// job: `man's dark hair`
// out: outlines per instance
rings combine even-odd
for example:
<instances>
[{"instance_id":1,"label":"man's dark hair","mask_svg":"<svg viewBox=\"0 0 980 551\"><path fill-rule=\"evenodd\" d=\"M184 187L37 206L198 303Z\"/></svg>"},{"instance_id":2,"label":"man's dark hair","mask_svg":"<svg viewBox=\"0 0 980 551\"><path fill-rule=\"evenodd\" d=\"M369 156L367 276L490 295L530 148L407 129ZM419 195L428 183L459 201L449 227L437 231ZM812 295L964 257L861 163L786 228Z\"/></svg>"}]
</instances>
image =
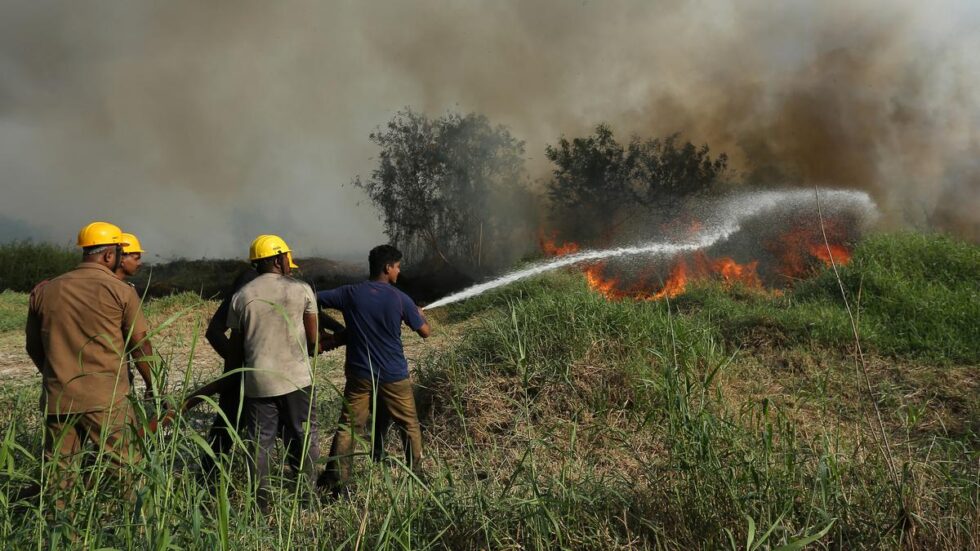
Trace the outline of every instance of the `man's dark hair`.
<instances>
[{"instance_id":1,"label":"man's dark hair","mask_svg":"<svg viewBox=\"0 0 980 551\"><path fill-rule=\"evenodd\" d=\"M107 250L115 246L116 245L97 245L95 246L87 247L83 248L83 257L85 257L104 253Z\"/></svg>"},{"instance_id":2,"label":"man's dark hair","mask_svg":"<svg viewBox=\"0 0 980 551\"><path fill-rule=\"evenodd\" d=\"M381 245L372 249L369 254L369 262L370 276L375 277L382 274L386 266L396 263L402 259L402 254L396 247L389 245Z\"/></svg>"},{"instance_id":3,"label":"man's dark hair","mask_svg":"<svg viewBox=\"0 0 980 551\"><path fill-rule=\"evenodd\" d=\"M255 260L252 263L256 272L260 273L264 273L271 272L274 264L280 255L273 256Z\"/></svg>"}]
</instances>

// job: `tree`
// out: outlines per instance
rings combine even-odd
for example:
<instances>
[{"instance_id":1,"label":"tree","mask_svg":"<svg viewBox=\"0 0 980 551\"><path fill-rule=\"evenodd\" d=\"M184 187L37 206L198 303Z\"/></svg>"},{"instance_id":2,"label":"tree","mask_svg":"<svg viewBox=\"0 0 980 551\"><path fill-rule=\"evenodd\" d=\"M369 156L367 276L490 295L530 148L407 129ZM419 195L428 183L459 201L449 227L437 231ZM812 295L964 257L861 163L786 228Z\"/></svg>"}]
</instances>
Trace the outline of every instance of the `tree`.
<instances>
[{"instance_id":1,"label":"tree","mask_svg":"<svg viewBox=\"0 0 980 551\"><path fill-rule=\"evenodd\" d=\"M723 176L727 168L727 155L722 153L715 159L711 159L709 147L705 144L697 147L688 141L678 146L680 135L676 133L661 139L641 140L635 136L630 142L623 168L625 184L631 196L640 204L646 207L661 205L676 206L681 199L709 191Z\"/></svg>"},{"instance_id":2,"label":"tree","mask_svg":"<svg viewBox=\"0 0 980 551\"><path fill-rule=\"evenodd\" d=\"M363 189L379 210L388 236L392 242L416 258L436 258L464 272L480 272L511 260L507 245L529 217L523 216L522 205L528 205L523 143L513 137L504 126L493 127L483 115L450 113L433 120L422 114L407 109L396 114L386 126L369 136L380 149L378 164L368 179L354 178L354 185Z\"/></svg>"},{"instance_id":3,"label":"tree","mask_svg":"<svg viewBox=\"0 0 980 551\"><path fill-rule=\"evenodd\" d=\"M554 218L558 218L566 237L579 241L597 236L608 221L602 219L617 211L628 199L627 190L622 180L622 168L625 156L624 148L614 140L610 127L603 125L598 125L594 135L583 138L575 138L570 141L562 137L557 146L546 146L546 157L556 165L552 179L547 188L549 197L555 208L552 214Z\"/></svg>"},{"instance_id":4,"label":"tree","mask_svg":"<svg viewBox=\"0 0 980 551\"><path fill-rule=\"evenodd\" d=\"M724 153L712 160L708 145L697 147L688 142L681 144L679 133L662 138L644 140L634 136L626 147L616 141L609 126L600 123L591 136L569 140L562 136L557 145L546 147L546 156L555 166L552 179L547 186L548 194L554 208L552 214L554 220L564 231L566 237L578 241L603 240L627 219L639 213L676 208L685 198L708 191L724 178L727 168L727 157Z\"/></svg>"}]
</instances>

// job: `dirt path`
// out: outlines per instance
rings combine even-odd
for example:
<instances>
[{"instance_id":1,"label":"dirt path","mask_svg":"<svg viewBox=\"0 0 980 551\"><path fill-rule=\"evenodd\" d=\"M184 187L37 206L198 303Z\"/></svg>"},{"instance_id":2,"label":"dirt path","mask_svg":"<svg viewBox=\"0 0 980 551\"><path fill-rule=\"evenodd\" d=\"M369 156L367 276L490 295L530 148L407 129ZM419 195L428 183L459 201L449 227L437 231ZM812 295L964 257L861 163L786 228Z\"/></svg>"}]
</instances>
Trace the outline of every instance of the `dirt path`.
<instances>
[{"instance_id":1,"label":"dirt path","mask_svg":"<svg viewBox=\"0 0 980 551\"><path fill-rule=\"evenodd\" d=\"M164 361L168 367L168 392L172 392L184 386L185 376L192 385L209 380L221 372L222 361L203 337L207 322L217 307L217 302L205 301L201 305L188 310L179 306L151 312L148 316L155 351ZM436 314L429 318L434 332L429 339L423 340L406 327L403 327L403 340L406 355L412 368L430 352L453 345L472 323L444 324ZM27 381L38 376L37 371L26 353L23 331L0 332L0 381ZM321 357L327 370L326 378L335 384L343 384L343 350L335 350Z\"/></svg>"},{"instance_id":2,"label":"dirt path","mask_svg":"<svg viewBox=\"0 0 980 551\"><path fill-rule=\"evenodd\" d=\"M203 338L204 329L207 321L218 304L205 301L202 305L173 320L163 329L157 329L179 310L174 309L155 312L148 316L148 322L154 334L150 337L156 352L171 369L170 374L171 381L180 380L190 368L192 380L200 380L214 375L221 368L221 360ZM17 381L38 377L37 371L25 350L25 337L23 331L16 330L0 333L0 381Z\"/></svg>"},{"instance_id":3,"label":"dirt path","mask_svg":"<svg viewBox=\"0 0 980 551\"><path fill-rule=\"evenodd\" d=\"M12 331L0 334L0 381L15 380L22 380L38 376L37 370L26 353L24 336L22 332Z\"/></svg>"}]
</instances>

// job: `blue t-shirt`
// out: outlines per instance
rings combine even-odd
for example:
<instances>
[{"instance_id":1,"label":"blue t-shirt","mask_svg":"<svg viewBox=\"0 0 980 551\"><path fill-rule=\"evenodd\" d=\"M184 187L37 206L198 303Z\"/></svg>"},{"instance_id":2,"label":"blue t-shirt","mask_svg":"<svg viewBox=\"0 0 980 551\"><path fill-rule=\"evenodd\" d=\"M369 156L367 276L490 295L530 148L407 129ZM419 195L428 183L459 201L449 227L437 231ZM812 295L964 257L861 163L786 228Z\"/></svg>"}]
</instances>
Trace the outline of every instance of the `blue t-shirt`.
<instances>
[{"instance_id":1,"label":"blue t-shirt","mask_svg":"<svg viewBox=\"0 0 980 551\"><path fill-rule=\"evenodd\" d=\"M396 382L408 378L408 368L401 341L401 323L405 322L412 330L417 331L425 324L425 320L410 297L390 284L372 281L367 281L356 284L346 285L316 294L320 308L332 308L342 312L347 330L346 362L349 372L362 379L376 378L382 382Z\"/></svg>"}]
</instances>

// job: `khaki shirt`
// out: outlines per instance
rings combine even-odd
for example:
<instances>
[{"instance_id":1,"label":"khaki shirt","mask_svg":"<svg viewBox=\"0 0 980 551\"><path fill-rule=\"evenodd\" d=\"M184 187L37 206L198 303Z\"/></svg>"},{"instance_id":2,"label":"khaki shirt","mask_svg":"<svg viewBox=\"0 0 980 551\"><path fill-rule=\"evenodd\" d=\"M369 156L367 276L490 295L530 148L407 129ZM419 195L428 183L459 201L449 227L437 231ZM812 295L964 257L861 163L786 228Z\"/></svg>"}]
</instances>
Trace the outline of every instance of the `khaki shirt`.
<instances>
[{"instance_id":1,"label":"khaki shirt","mask_svg":"<svg viewBox=\"0 0 980 551\"><path fill-rule=\"evenodd\" d=\"M147 325L140 309L140 299L132 287L116 278L108 268L95 263L82 263L73 270L37 287L31 294L26 330L28 343L39 343L45 353L41 370L48 414L61 414L100 411L124 402L130 390L127 373L127 354L137 343L129 341L129 335L145 333Z\"/></svg>"},{"instance_id":2,"label":"khaki shirt","mask_svg":"<svg viewBox=\"0 0 980 551\"><path fill-rule=\"evenodd\" d=\"M305 328L303 318L305 314L316 314L318 310L314 293L308 284L290 277L268 272L259 276L241 288L231 299L227 324L230 329L242 331L244 343L245 396L255 398L280 396L312 385L311 367L307 350Z\"/></svg>"}]
</instances>

